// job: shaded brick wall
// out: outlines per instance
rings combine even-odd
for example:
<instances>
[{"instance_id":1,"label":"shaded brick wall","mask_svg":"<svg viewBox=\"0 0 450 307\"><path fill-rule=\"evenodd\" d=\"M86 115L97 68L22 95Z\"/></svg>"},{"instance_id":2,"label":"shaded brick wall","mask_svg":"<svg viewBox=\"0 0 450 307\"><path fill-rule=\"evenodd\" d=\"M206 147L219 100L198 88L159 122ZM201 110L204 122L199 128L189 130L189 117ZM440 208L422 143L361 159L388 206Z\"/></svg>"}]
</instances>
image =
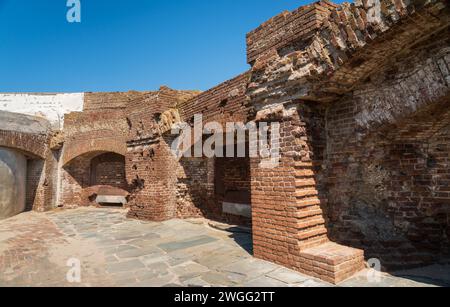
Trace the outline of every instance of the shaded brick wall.
<instances>
[{"instance_id":1,"label":"shaded brick wall","mask_svg":"<svg viewBox=\"0 0 450 307\"><path fill-rule=\"evenodd\" d=\"M251 218L224 213L222 208L223 202L251 205L251 181L250 158L215 158L215 188L214 186L215 193L216 204L215 206L216 210L215 218L222 221L234 224L251 225Z\"/></svg>"},{"instance_id":2,"label":"shaded brick wall","mask_svg":"<svg viewBox=\"0 0 450 307\"><path fill-rule=\"evenodd\" d=\"M31 210L36 207L42 206L42 204L44 197L43 193L43 189L37 189L41 186L44 179L44 172L43 174L44 166L44 160L33 159L29 159L27 162L27 168L26 191L26 209Z\"/></svg>"},{"instance_id":3,"label":"shaded brick wall","mask_svg":"<svg viewBox=\"0 0 450 307\"><path fill-rule=\"evenodd\" d=\"M239 159L217 158L182 158L179 162L176 191L177 197L177 215L179 218L196 217L203 217L219 221L242 225L249 225L252 221L244 217L224 213L222 207L223 201L233 202L245 204L250 204L250 171L249 159L243 158ZM227 200L224 196L228 196Z\"/></svg>"},{"instance_id":4,"label":"shaded brick wall","mask_svg":"<svg viewBox=\"0 0 450 307\"><path fill-rule=\"evenodd\" d=\"M91 160L91 167L90 165L91 173L91 185L101 185L114 187L123 189L127 190L127 184L125 176L125 157L117 154L111 153L107 153L96 157Z\"/></svg>"},{"instance_id":5,"label":"shaded brick wall","mask_svg":"<svg viewBox=\"0 0 450 307\"><path fill-rule=\"evenodd\" d=\"M177 185L176 189L177 197L177 215L179 218L194 217L220 216L220 210L216 206L214 191L214 159L200 158L182 158L180 161L177 173Z\"/></svg>"},{"instance_id":6,"label":"shaded brick wall","mask_svg":"<svg viewBox=\"0 0 450 307\"><path fill-rule=\"evenodd\" d=\"M351 95L332 105L327 111L327 150L326 167L328 175L327 183L331 235L334 240L364 249L368 257L379 257L386 268L418 265L433 261L449 252L448 225L449 214L448 183L449 162L448 145L449 102L448 71L450 57L446 47L448 39L445 31L415 48L414 55L392 63L390 69L373 76L366 84L362 85Z\"/></svg>"},{"instance_id":7,"label":"shaded brick wall","mask_svg":"<svg viewBox=\"0 0 450 307\"><path fill-rule=\"evenodd\" d=\"M250 204L251 201L250 196L250 158L216 158L215 164L216 170L216 179L215 181L216 185L215 190L216 194L219 198L219 202L222 201L232 202L244 204Z\"/></svg>"},{"instance_id":8,"label":"shaded brick wall","mask_svg":"<svg viewBox=\"0 0 450 307\"><path fill-rule=\"evenodd\" d=\"M181 175L178 181L177 193L179 197L179 212L191 212L204 217L235 224L247 224L251 222L246 218L223 213L222 206L226 192L232 189L240 189L249 191L249 171L245 172L245 169L249 170L248 161L244 159L231 160L218 158L212 159L202 158L204 159L182 158L181 163ZM235 122L246 123L250 115L250 109L246 95L246 91L250 73L246 72L188 100L178 105L182 120L193 126L193 115L202 114L203 118L203 124L214 122L221 124L225 128L227 122ZM244 173L232 172L241 166ZM218 191L218 184L222 186L221 191ZM181 199L184 194L187 199Z\"/></svg>"},{"instance_id":9,"label":"shaded brick wall","mask_svg":"<svg viewBox=\"0 0 450 307\"><path fill-rule=\"evenodd\" d=\"M343 128L338 134L333 131L343 126L342 122L330 129L333 140L339 139L346 144L344 151L335 152L336 147L329 148L333 153L332 160L327 161L329 212L331 235L333 239L346 244L364 249L367 256L379 258L385 268L398 268L404 266L419 265L437 260L444 254L448 255L450 243L448 238L449 220L449 154L448 147L449 133L448 128L439 127L439 131L423 131L419 133L413 128L407 133L394 136L388 130L366 137L360 142L353 144ZM414 126L435 126L437 122L436 117L428 121L426 117L414 116ZM448 124L448 102L438 107L437 112L445 113ZM389 127L397 132L400 126Z\"/></svg>"}]
</instances>

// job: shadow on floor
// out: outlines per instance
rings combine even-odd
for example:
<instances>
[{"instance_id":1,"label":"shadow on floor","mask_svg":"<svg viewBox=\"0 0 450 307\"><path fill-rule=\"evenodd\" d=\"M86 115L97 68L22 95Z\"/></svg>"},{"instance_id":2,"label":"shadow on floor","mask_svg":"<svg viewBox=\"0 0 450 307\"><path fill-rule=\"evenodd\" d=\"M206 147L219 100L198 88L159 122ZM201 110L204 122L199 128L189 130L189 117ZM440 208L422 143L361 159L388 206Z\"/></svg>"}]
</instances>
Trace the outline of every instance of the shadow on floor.
<instances>
[{"instance_id":1,"label":"shadow on floor","mask_svg":"<svg viewBox=\"0 0 450 307\"><path fill-rule=\"evenodd\" d=\"M405 270L394 272L390 272L391 275L397 277L406 279L421 283L443 287L450 287L450 262L447 264L438 264L430 266L413 269Z\"/></svg>"},{"instance_id":2,"label":"shadow on floor","mask_svg":"<svg viewBox=\"0 0 450 307\"><path fill-rule=\"evenodd\" d=\"M248 233L245 233L233 232L231 236L230 237L246 251L251 255L253 255L253 246L252 235Z\"/></svg>"}]
</instances>

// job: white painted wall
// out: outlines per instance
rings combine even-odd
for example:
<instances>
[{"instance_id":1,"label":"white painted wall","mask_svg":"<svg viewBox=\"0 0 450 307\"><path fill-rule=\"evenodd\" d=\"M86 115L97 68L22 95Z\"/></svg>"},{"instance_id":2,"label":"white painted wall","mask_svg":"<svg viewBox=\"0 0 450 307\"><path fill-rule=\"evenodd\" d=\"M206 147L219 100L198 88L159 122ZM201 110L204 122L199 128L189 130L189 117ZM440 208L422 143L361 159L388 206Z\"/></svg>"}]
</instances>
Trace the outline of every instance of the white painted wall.
<instances>
[{"instance_id":1,"label":"white painted wall","mask_svg":"<svg viewBox=\"0 0 450 307\"><path fill-rule=\"evenodd\" d=\"M0 110L42 117L50 121L50 122L54 128L62 129L64 124L64 115L71 112L78 112L83 111L84 93L56 94L42 94L12 93L0 93Z\"/></svg>"}]
</instances>

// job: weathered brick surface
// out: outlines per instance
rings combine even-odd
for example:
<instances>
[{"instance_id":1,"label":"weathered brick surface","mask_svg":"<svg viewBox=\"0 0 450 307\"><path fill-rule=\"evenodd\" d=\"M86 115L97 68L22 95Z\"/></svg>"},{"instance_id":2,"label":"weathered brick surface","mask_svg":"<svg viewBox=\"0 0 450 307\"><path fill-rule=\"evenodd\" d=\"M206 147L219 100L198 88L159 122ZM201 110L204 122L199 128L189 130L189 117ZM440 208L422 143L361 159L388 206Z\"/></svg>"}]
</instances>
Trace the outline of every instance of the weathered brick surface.
<instances>
[{"instance_id":1,"label":"weathered brick surface","mask_svg":"<svg viewBox=\"0 0 450 307\"><path fill-rule=\"evenodd\" d=\"M448 45L448 35L444 32L422 46L418 45L413 57L409 56L391 66L390 70L373 77L373 81L360 87L350 96L344 98L328 110L328 154L327 158L329 205L332 234L335 239L348 244L364 248L368 255L381 258L383 266L392 267L418 265L449 253L448 228L448 189L449 156L448 146L449 98L450 90L448 86L449 62Z\"/></svg>"},{"instance_id":2,"label":"weathered brick surface","mask_svg":"<svg viewBox=\"0 0 450 307\"><path fill-rule=\"evenodd\" d=\"M27 152L33 159L28 162L27 205L37 210L47 210L56 204L56 189L59 185L59 204L66 206L92 205L95 193L106 190L129 197L130 218L160 221L174 218L205 217L236 224L253 224L254 255L334 283L344 280L362 268L364 257L378 257L384 267L417 265L438 260L450 253L449 209L450 191L449 83L450 73L449 36L450 15L447 2L442 0L420 1L382 0L379 13L375 1L364 1L337 6L327 1L321 1L275 17L247 35L249 71L202 93L194 91L179 91L164 87L152 92L104 93L86 93L83 112L67 114L63 131L58 133L33 133L0 129L0 145ZM170 152L175 136L171 134L172 125L183 121L193 126L195 114L202 114L204 123L251 122L280 122L280 165L270 168L262 167L260 158L177 158ZM249 204L252 208L252 220L223 213L222 202Z\"/></svg>"},{"instance_id":3,"label":"weathered brick surface","mask_svg":"<svg viewBox=\"0 0 450 307\"><path fill-rule=\"evenodd\" d=\"M303 6L291 12L285 12L272 18L256 29L247 34L247 59L248 63L252 63L258 58L264 55L264 53L271 49L279 49L294 41L310 39L321 26L321 21L327 17L332 9L334 9L338 6L328 1L322 1L309 5Z\"/></svg>"},{"instance_id":4,"label":"weathered brick surface","mask_svg":"<svg viewBox=\"0 0 450 307\"><path fill-rule=\"evenodd\" d=\"M248 107L246 94L249 77L248 71L211 89L194 97L193 98L182 103L178 106L182 120L193 125L193 116L197 114L202 114L204 123L213 122L217 122L224 125L228 122L247 122L249 115L249 107Z\"/></svg>"},{"instance_id":5,"label":"weathered brick surface","mask_svg":"<svg viewBox=\"0 0 450 307\"><path fill-rule=\"evenodd\" d=\"M150 92L141 92L131 91L129 92L116 92L112 93L108 92L98 93L85 93L84 98L84 111L95 111L104 112L105 110L118 109L125 109L129 103L131 103L134 101L143 99L147 95L152 93Z\"/></svg>"},{"instance_id":6,"label":"weathered brick surface","mask_svg":"<svg viewBox=\"0 0 450 307\"><path fill-rule=\"evenodd\" d=\"M69 113L65 118L65 128L63 132L61 155L60 183L59 198L60 205L68 207L92 205L93 197L103 185L119 188L124 191L129 191L125 179L125 156L127 152L126 142L128 133L128 125L123 107L119 104L122 100L124 105L128 102L131 93L100 93L85 95L85 111ZM107 159L101 165L103 169L99 170L95 164L100 163L99 159ZM112 173L110 178L104 173L109 171ZM96 174L104 178L97 181ZM136 96L141 97L134 92L132 97ZM111 100L111 104L106 103Z\"/></svg>"},{"instance_id":7,"label":"weathered brick surface","mask_svg":"<svg viewBox=\"0 0 450 307\"><path fill-rule=\"evenodd\" d=\"M267 40L259 39L261 52L248 60L253 64L247 93L258 121L283 115L281 148L284 154L280 167L270 170L260 170L254 163L252 178L253 231L254 235L255 255L334 282L361 268L361 256L346 273L340 273L333 268L320 272L321 259L307 258L313 247L325 252L330 237L339 242L368 250L368 256L382 257L383 265L424 263L433 253L436 257L447 244L446 238L448 218L440 209L435 215L423 207L442 207L441 196L415 192L432 189L430 184L437 181L437 188L445 187L446 155L442 154L440 161L431 160L442 168L428 175L423 163L424 147L432 152L424 136L412 127L409 133L418 132L413 146L410 141L400 141L401 145L368 141L364 136L384 125L396 123L426 105L448 99L448 65L446 61L449 18L448 9L442 1L431 1L426 4L418 1L396 2L383 0L378 18L368 18L375 8L372 2L345 4L331 11L328 18L323 18L315 33L278 45L272 43L271 35L267 33ZM322 112L319 108L307 114L297 107L300 117L286 123L288 110L294 105L309 105L306 101L327 102ZM283 24L283 18L277 17L255 32L284 25L288 33L290 25ZM320 136L301 127L313 120L325 132ZM404 227L403 233L411 233L410 238L403 238L407 248L400 247L395 227ZM387 166L376 163L377 159L390 161L395 168L384 177ZM387 191L382 205L375 199L377 190ZM393 161L388 157L391 152L399 152L407 158ZM296 140L291 132L296 129L302 129L303 135ZM249 39L249 51L254 52L256 44ZM435 134L443 126L433 121ZM266 178L266 182L259 182L254 178ZM420 128L431 124L421 122ZM399 170L399 165L409 170ZM301 145L291 149L292 144ZM283 36L283 31L278 31L278 35ZM411 245L411 239L417 242Z\"/></svg>"},{"instance_id":8,"label":"weathered brick surface","mask_svg":"<svg viewBox=\"0 0 450 307\"><path fill-rule=\"evenodd\" d=\"M127 111L128 134L126 162L126 178L132 193L129 217L152 220L166 220L176 217L177 210L176 195L176 185L177 179L176 170L178 166L178 162L171 152L172 137L170 135L163 139L161 126L166 126L162 122L162 115L166 110L177 107L177 105L197 94L197 92L181 91L176 91L163 86L159 91L148 94L144 99L128 104Z\"/></svg>"}]
</instances>

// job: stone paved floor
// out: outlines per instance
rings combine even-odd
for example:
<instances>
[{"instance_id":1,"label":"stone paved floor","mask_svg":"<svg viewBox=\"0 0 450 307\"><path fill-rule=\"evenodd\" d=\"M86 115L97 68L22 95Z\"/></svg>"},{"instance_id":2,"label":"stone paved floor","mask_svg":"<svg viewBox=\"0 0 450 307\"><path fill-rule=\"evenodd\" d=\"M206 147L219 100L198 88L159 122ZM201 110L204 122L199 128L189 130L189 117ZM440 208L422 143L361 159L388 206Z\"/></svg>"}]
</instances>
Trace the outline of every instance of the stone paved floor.
<instances>
[{"instance_id":1,"label":"stone paved floor","mask_svg":"<svg viewBox=\"0 0 450 307\"><path fill-rule=\"evenodd\" d=\"M232 234L210 228L204 220L175 220L159 223L130 220L125 218L126 211L119 209L106 209L85 208L73 210L39 213L28 212L4 221L0 221L0 286L256 286L277 287L294 286L309 287L330 285L270 263L252 258L251 253L251 237L247 234ZM380 283L368 283L365 271L342 284L342 286L409 286L450 285L450 272L448 267L432 267L432 279L426 274L431 270L403 272L404 278L383 274ZM70 268L67 264L68 259L78 259L81 263L81 283L69 283L65 277Z\"/></svg>"}]
</instances>

